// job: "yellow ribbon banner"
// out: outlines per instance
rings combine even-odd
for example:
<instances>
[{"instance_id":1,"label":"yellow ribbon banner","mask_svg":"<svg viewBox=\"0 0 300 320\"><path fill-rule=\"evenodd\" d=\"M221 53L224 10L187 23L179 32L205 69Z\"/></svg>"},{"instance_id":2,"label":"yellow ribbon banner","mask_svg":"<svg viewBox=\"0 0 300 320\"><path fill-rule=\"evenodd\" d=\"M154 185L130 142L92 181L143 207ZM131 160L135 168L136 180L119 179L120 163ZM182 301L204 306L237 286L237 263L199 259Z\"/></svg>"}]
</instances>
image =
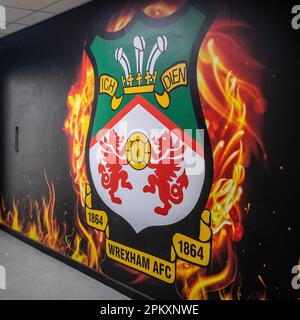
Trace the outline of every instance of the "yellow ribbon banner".
<instances>
[{"instance_id":1,"label":"yellow ribbon banner","mask_svg":"<svg viewBox=\"0 0 300 320\"><path fill-rule=\"evenodd\" d=\"M128 81L130 82L130 86L124 86L127 80L122 76L122 80L124 91L121 96L117 97L116 93L119 85L117 80L113 77L106 74L102 74L99 79L99 93L108 95L108 96L112 97L111 102L110 102L112 110L117 110L122 102L124 94L138 94L154 92L155 97L159 105L163 108L169 108L171 100L170 96L170 92L177 88L189 85L188 84L187 69L187 62L180 62L166 70L161 76L161 81L163 88L163 92L159 93L155 91L155 84L157 76L157 71L152 75L148 75L146 76L148 83L146 84L141 84L142 78L140 73L136 79L130 74ZM139 83L136 85L131 85L135 79ZM148 77L152 77L152 82L150 85L150 78Z\"/></svg>"},{"instance_id":2,"label":"yellow ribbon banner","mask_svg":"<svg viewBox=\"0 0 300 320\"><path fill-rule=\"evenodd\" d=\"M167 92L170 92L176 88L183 86L186 86L188 82L187 77L187 66L185 62L182 62L175 65L164 72L161 77L161 80L164 87Z\"/></svg>"},{"instance_id":3,"label":"yellow ribbon banner","mask_svg":"<svg viewBox=\"0 0 300 320\"><path fill-rule=\"evenodd\" d=\"M107 214L103 211L97 210L93 210L92 207L92 196L91 189L89 185L86 185L86 196L85 200L86 212L86 221L89 226L101 231L105 231L106 228L108 223L108 219Z\"/></svg>"},{"instance_id":4,"label":"yellow ribbon banner","mask_svg":"<svg viewBox=\"0 0 300 320\"><path fill-rule=\"evenodd\" d=\"M117 110L120 105L123 99L123 96L118 97L117 98L116 93L118 86L118 81L114 78L108 75L104 74L102 75L101 75L99 80L100 82L99 90L100 94L106 94L112 97L111 104L112 111L113 110Z\"/></svg>"},{"instance_id":5,"label":"yellow ribbon banner","mask_svg":"<svg viewBox=\"0 0 300 320\"><path fill-rule=\"evenodd\" d=\"M164 89L162 93L155 92L155 97L157 101L162 108L168 108L170 105L171 101L170 92L177 88L181 87L186 86L188 85L187 70L187 64L184 62L180 62L166 70L162 75L161 77L161 81Z\"/></svg>"},{"instance_id":6,"label":"yellow ribbon banner","mask_svg":"<svg viewBox=\"0 0 300 320\"><path fill-rule=\"evenodd\" d=\"M176 266L174 263L170 262L143 252L116 242L109 239L108 234L108 230L107 228L106 252L107 256L112 259L134 269L142 272L146 274L159 279L163 281L171 284L175 281L176 269L175 271Z\"/></svg>"},{"instance_id":7,"label":"yellow ribbon banner","mask_svg":"<svg viewBox=\"0 0 300 320\"><path fill-rule=\"evenodd\" d=\"M200 231L198 240L193 239L177 232L173 237L173 243L171 249L171 257L170 261L165 260L141 251L116 242L110 239L109 234L108 215L103 211L91 209L92 203L91 188L87 184L86 191L86 218L87 224L91 227L101 231L105 231L106 237L106 253L109 258L129 267L156 278L170 284L174 283L176 279L176 259L178 258L202 267L206 267L210 264L212 243L211 218L211 214L209 210L204 210L201 215L200 220Z\"/></svg>"},{"instance_id":8,"label":"yellow ribbon banner","mask_svg":"<svg viewBox=\"0 0 300 320\"><path fill-rule=\"evenodd\" d=\"M200 228L199 241L178 233L173 236L173 249L178 257L189 262L199 266L207 267L210 262L211 252L211 248L212 232L210 227L211 221L211 215L209 210L204 210L201 215L200 222Z\"/></svg>"}]
</instances>

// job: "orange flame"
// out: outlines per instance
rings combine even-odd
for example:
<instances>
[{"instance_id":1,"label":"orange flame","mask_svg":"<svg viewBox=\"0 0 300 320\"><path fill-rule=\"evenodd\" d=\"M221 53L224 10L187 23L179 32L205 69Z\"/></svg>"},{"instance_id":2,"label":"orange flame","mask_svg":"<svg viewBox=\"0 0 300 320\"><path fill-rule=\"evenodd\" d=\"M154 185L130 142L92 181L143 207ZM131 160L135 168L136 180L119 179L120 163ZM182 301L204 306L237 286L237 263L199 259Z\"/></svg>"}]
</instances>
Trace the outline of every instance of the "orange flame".
<instances>
[{"instance_id":1,"label":"orange flame","mask_svg":"<svg viewBox=\"0 0 300 320\"><path fill-rule=\"evenodd\" d=\"M70 162L73 187L76 194L80 201L81 208L85 208L85 190L88 179L86 167L85 151L89 125L91 115L94 96L94 71L91 62L86 54L84 52L80 69L77 79L69 92L67 104L68 104L68 114L65 122L64 129L66 134L69 138ZM77 245L76 256L79 250L81 241L83 236L87 241L88 251L93 253L89 261L98 272L100 270L99 259L101 255L101 248L103 244L104 234L95 230L86 229L81 221L79 214L76 214L76 223L82 232L81 235L76 235L76 243Z\"/></svg>"},{"instance_id":2,"label":"orange flame","mask_svg":"<svg viewBox=\"0 0 300 320\"><path fill-rule=\"evenodd\" d=\"M250 154L258 155L258 147L260 148L265 159L267 158L263 143L258 131L260 116L265 110L265 103L258 85L246 80L249 73L250 68L257 70L263 68L237 45L237 39L229 35L228 28L235 29L245 26L240 23L235 23L224 20L217 20L210 29L201 47L198 60L198 86L212 146L214 162L214 179L207 206L212 211L213 247L213 256L210 274L199 268L188 266L182 262L178 264L178 278L184 283L183 296L189 299L201 299L208 298L208 292L218 291L221 299L235 298L233 292L225 294L223 290L233 284L232 288L237 290L235 297L239 297L240 284L237 284L237 259L235 247L235 242L241 240L243 233L242 219L244 214L249 212L250 202L244 208L242 204L243 188L246 177L246 168L250 165ZM247 116L251 112L251 118ZM189 273L185 272L188 267Z\"/></svg>"},{"instance_id":3,"label":"orange flame","mask_svg":"<svg viewBox=\"0 0 300 320\"><path fill-rule=\"evenodd\" d=\"M60 225L57 221L54 213L55 199L55 192L53 183L50 184L46 176L46 181L49 192L49 196L43 196L40 202L36 201L26 200L22 202L18 200L13 199L12 211L7 209L5 199L2 198L0 219L0 223L4 224L34 240L38 241L46 245L55 250L60 251L62 247L64 250L65 248L63 237L66 231L65 223ZM22 214L22 208L26 208L26 214Z\"/></svg>"},{"instance_id":4,"label":"orange flame","mask_svg":"<svg viewBox=\"0 0 300 320\"><path fill-rule=\"evenodd\" d=\"M65 121L64 129L69 139L70 157L71 173L74 189L76 193L80 198L82 206L84 206L85 187L88 182L85 160L85 150L88 132L89 122L91 114L94 95L94 72L90 61L84 52L82 59L81 69L78 74L78 78L76 82L72 87L69 93L67 102L68 106L68 115Z\"/></svg>"},{"instance_id":5,"label":"orange flame","mask_svg":"<svg viewBox=\"0 0 300 320\"><path fill-rule=\"evenodd\" d=\"M40 201L28 199L21 201L13 199L12 204L12 211L6 207L7 200L2 196L0 211L0 223L48 247L94 269L99 270L99 258L100 254L95 245L95 241L87 231L80 221L78 212L75 213L75 227L71 234L67 235L67 226L65 222L59 222L57 213L55 215L55 190L54 185L51 181L50 183L45 173L45 178L48 189L48 194L43 196Z\"/></svg>"}]
</instances>

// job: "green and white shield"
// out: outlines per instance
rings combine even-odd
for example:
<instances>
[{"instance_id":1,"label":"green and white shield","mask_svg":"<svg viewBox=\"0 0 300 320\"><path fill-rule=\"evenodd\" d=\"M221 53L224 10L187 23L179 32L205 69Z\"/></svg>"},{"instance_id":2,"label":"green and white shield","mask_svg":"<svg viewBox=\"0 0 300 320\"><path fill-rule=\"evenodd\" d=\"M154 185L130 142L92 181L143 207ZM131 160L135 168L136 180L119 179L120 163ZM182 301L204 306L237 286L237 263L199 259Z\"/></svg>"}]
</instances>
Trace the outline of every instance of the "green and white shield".
<instances>
[{"instance_id":1,"label":"green and white shield","mask_svg":"<svg viewBox=\"0 0 300 320\"><path fill-rule=\"evenodd\" d=\"M122 31L114 33L105 33L95 38L88 51L97 75L97 89L89 133L88 165L91 180L101 200L112 211L126 220L137 233L151 226L166 226L180 221L186 217L196 208L200 210L199 203L205 204L210 187L210 182L207 176L208 163L211 159L210 147L197 89L196 64L201 38L204 34L207 17L195 7L187 7L179 13L160 21L140 14Z\"/></svg>"}]
</instances>

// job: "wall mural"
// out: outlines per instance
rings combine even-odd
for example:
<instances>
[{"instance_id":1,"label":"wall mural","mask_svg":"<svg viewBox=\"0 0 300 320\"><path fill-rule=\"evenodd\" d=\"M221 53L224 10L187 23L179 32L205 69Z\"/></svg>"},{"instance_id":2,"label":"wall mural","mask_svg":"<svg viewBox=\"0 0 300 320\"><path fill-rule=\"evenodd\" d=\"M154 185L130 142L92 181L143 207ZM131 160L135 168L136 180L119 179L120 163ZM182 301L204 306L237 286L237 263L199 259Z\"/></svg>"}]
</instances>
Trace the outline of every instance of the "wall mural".
<instances>
[{"instance_id":1,"label":"wall mural","mask_svg":"<svg viewBox=\"0 0 300 320\"><path fill-rule=\"evenodd\" d=\"M244 221L251 214L252 200L247 192L251 179L249 169L254 161L262 172L267 171L268 158L263 136L263 119L269 107L263 92L261 76L272 73L241 45L248 39L241 30L252 29L245 23L218 13L218 6L180 1L155 1L142 5L135 3L123 6L109 19L106 30L97 29L96 34L85 43L81 61L67 97L64 120L63 134L67 140L69 174L76 198L75 208L63 214L56 209L57 200L56 183L46 169L43 173L47 188L41 199L27 199L9 198L5 193L2 198L0 219L1 223L99 273L124 284L141 293L144 297L186 299L240 299L243 285L239 268L243 251L237 248L245 233ZM256 289L242 298L266 299L268 289L262 274L255 274Z\"/></svg>"}]
</instances>

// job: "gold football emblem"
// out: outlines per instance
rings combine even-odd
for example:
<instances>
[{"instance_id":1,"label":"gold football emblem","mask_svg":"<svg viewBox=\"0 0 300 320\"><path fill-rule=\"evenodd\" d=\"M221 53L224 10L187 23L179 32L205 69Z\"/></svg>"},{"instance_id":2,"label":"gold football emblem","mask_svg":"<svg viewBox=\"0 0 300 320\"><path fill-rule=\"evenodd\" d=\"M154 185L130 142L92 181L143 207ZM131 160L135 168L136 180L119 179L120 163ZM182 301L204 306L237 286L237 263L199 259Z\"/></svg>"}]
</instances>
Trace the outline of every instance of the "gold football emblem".
<instances>
[{"instance_id":1,"label":"gold football emblem","mask_svg":"<svg viewBox=\"0 0 300 320\"><path fill-rule=\"evenodd\" d=\"M126 145L126 156L127 160L131 167L137 170L142 170L147 167L151 158L151 147L150 143L148 139L143 133L139 132L134 132L136 133L131 134L128 139Z\"/></svg>"}]
</instances>

